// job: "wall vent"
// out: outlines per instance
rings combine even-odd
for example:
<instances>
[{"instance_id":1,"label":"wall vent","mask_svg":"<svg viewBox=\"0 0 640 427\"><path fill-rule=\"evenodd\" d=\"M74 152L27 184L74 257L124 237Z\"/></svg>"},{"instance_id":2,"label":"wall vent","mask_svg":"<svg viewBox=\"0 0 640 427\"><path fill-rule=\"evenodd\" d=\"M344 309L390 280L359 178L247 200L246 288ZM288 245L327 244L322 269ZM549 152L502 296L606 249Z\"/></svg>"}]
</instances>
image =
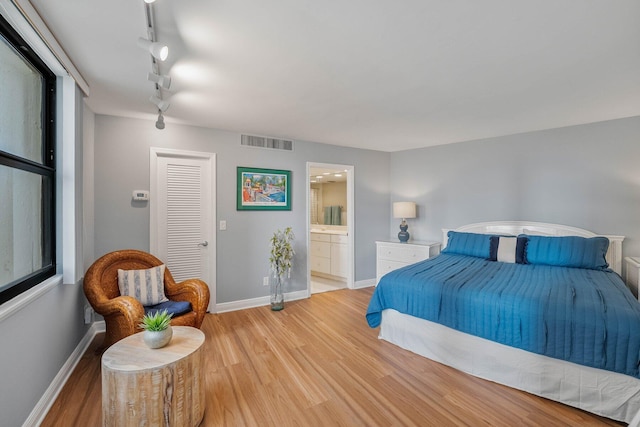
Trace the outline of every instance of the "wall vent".
<instances>
[{"instance_id":1,"label":"wall vent","mask_svg":"<svg viewBox=\"0 0 640 427\"><path fill-rule=\"evenodd\" d=\"M272 138L256 136L246 135L241 135L241 145L251 147L271 149L275 149L289 151L293 151L293 142L289 140L284 140Z\"/></svg>"}]
</instances>

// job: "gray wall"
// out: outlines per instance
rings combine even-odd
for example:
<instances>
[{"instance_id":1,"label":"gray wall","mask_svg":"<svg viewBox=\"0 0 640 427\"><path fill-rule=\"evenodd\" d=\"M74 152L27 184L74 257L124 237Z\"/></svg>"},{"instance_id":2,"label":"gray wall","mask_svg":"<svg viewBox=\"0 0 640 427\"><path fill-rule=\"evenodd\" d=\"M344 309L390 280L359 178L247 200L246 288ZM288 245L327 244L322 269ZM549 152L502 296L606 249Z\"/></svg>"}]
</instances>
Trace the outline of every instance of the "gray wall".
<instances>
[{"instance_id":1,"label":"gray wall","mask_svg":"<svg viewBox=\"0 0 640 427\"><path fill-rule=\"evenodd\" d=\"M395 153L391 154L391 185L393 201L414 200L418 203L418 218L409 221L409 231L415 239L441 241L441 228L452 228L470 223L497 220L524 220L557 223L584 228L598 233L623 235L627 236L623 244L623 256L640 255L640 117L624 119L542 131ZM390 225L393 234L397 233L399 220L392 219Z\"/></svg>"},{"instance_id":2,"label":"gray wall","mask_svg":"<svg viewBox=\"0 0 640 427\"><path fill-rule=\"evenodd\" d=\"M81 282L74 284L62 284L55 287L9 317L0 321L0 340L3 344L0 359L2 366L2 379L0 383L0 426L20 426L25 421L82 338L87 330L83 322L82 307L85 300L82 290Z\"/></svg>"},{"instance_id":3,"label":"gray wall","mask_svg":"<svg viewBox=\"0 0 640 427\"><path fill-rule=\"evenodd\" d=\"M268 295L268 290L262 286L262 278L268 274L269 238L276 229L292 226L296 237L294 243L295 257L291 291L306 289L306 161L354 165L355 175L355 281L375 278L375 240L387 237L389 220L389 153L340 147L316 143L297 141L293 152L274 151L240 146L240 134L236 133L168 123L163 131L156 130L152 121L97 115L95 122L95 257L111 251L126 248L149 250L149 207L132 206L130 193L135 189L149 189L149 147L159 147L216 153L217 185L217 221L227 220L227 231L217 231L217 303L231 302ZM236 211L236 166L292 170L292 211Z\"/></svg>"}]
</instances>

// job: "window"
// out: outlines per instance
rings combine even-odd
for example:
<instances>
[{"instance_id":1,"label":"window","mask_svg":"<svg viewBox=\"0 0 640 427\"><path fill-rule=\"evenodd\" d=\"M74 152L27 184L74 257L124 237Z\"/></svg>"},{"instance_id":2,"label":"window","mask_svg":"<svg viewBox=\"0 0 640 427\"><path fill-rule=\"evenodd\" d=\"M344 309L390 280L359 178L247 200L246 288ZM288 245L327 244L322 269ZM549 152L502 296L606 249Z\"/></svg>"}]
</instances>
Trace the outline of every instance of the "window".
<instances>
[{"instance_id":1,"label":"window","mask_svg":"<svg viewBox=\"0 0 640 427\"><path fill-rule=\"evenodd\" d=\"M55 178L54 135L55 89L56 77L0 15L0 272L0 305L55 274Z\"/></svg>"}]
</instances>

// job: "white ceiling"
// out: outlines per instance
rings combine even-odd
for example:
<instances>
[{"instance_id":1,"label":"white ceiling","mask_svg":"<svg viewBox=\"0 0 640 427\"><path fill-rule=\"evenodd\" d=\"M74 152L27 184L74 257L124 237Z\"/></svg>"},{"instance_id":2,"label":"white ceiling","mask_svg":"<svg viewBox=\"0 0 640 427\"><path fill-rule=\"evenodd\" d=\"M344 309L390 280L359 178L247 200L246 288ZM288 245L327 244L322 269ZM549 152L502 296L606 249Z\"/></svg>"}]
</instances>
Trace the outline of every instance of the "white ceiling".
<instances>
[{"instance_id":1,"label":"white ceiling","mask_svg":"<svg viewBox=\"0 0 640 427\"><path fill-rule=\"evenodd\" d=\"M347 170L332 169L326 168L311 167L309 171L310 175L310 182L320 184L342 182L347 182Z\"/></svg>"},{"instance_id":2,"label":"white ceiling","mask_svg":"<svg viewBox=\"0 0 640 427\"><path fill-rule=\"evenodd\" d=\"M393 1L371 0L328 1L306 0L158 0L154 3L158 40L170 46L169 59L161 64L161 71L173 77L172 89L163 93L172 103L165 115L167 123L182 123L259 135L389 151L401 150L640 115L640 0L547 0L525 1L501 0L415 0ZM155 119L154 106L148 101L154 86L146 80L151 58L135 44L138 37L146 37L144 0L31 0L91 87L88 104L94 113Z\"/></svg>"}]
</instances>

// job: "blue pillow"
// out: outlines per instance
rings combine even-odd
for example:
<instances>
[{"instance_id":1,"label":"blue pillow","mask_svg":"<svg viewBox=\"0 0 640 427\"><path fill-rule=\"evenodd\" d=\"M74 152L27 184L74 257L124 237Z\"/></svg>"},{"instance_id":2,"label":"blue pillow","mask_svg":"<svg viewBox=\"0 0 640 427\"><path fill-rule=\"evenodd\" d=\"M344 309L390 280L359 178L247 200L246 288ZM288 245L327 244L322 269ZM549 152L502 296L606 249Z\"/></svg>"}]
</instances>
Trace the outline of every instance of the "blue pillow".
<instances>
[{"instance_id":1,"label":"blue pillow","mask_svg":"<svg viewBox=\"0 0 640 427\"><path fill-rule=\"evenodd\" d=\"M448 239L447 246L442 252L444 253L466 255L488 259L490 255L490 239L491 235L487 234L467 233L454 231L450 231L447 233Z\"/></svg>"},{"instance_id":2,"label":"blue pillow","mask_svg":"<svg viewBox=\"0 0 640 427\"><path fill-rule=\"evenodd\" d=\"M609 240L604 237L599 237L587 238L575 236L552 237L548 236L527 236L528 240L526 247L526 262L529 264L537 264L590 269L599 270L604 270L608 268L608 264L605 257L609 246Z\"/></svg>"},{"instance_id":3,"label":"blue pillow","mask_svg":"<svg viewBox=\"0 0 640 427\"><path fill-rule=\"evenodd\" d=\"M144 306L145 314L153 314L158 311L161 311L166 309L169 314L173 314L173 317L186 313L191 312L191 303L187 301L174 301L168 300L158 304L150 306Z\"/></svg>"}]
</instances>

